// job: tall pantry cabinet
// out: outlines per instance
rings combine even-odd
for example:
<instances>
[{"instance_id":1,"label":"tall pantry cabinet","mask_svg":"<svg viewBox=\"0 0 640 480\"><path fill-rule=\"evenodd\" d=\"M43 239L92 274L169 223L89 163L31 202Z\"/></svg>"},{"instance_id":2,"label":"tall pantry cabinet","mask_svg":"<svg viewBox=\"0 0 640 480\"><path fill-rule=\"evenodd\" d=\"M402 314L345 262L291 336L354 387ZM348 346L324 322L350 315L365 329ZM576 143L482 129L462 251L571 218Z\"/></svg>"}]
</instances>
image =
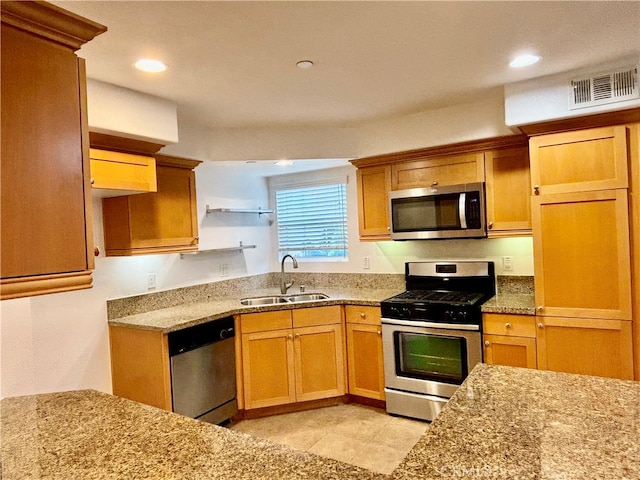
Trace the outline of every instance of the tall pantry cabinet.
<instances>
[{"instance_id":1,"label":"tall pantry cabinet","mask_svg":"<svg viewBox=\"0 0 640 480\"><path fill-rule=\"evenodd\" d=\"M539 368L552 370L629 379L633 378L631 266L629 214L629 164L634 160L630 146L630 128L624 125L536 136L530 140L535 286L537 317L537 355Z\"/></svg>"},{"instance_id":2,"label":"tall pantry cabinet","mask_svg":"<svg viewBox=\"0 0 640 480\"><path fill-rule=\"evenodd\" d=\"M1 31L1 183L1 266L0 297L4 299L86 288L92 284L93 253L88 147L88 134L84 62L73 53L85 43L107 29L103 26L44 2L2 1L0 5L2 26Z\"/></svg>"}]
</instances>

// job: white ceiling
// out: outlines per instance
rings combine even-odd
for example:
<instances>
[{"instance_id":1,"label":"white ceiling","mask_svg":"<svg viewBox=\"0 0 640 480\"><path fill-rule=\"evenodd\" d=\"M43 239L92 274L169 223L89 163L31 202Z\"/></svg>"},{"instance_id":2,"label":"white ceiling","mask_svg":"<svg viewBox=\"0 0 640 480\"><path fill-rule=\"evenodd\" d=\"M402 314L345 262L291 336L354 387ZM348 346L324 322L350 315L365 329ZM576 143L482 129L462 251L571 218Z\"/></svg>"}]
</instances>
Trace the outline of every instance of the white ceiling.
<instances>
[{"instance_id":1,"label":"white ceiling","mask_svg":"<svg viewBox=\"0 0 640 480\"><path fill-rule=\"evenodd\" d=\"M79 54L87 59L88 77L177 101L179 116L209 127L244 127L283 124L347 124L411 113L472 100L504 84L596 64L640 52L640 1L557 2L361 1L55 1L57 5L106 25L110 29L82 48ZM154 57L167 63L168 71L154 75L137 72L131 65L140 57ZM543 57L540 64L514 71L506 63L520 52L535 52ZM316 65L307 71L295 67L297 60L311 59Z\"/></svg>"}]
</instances>

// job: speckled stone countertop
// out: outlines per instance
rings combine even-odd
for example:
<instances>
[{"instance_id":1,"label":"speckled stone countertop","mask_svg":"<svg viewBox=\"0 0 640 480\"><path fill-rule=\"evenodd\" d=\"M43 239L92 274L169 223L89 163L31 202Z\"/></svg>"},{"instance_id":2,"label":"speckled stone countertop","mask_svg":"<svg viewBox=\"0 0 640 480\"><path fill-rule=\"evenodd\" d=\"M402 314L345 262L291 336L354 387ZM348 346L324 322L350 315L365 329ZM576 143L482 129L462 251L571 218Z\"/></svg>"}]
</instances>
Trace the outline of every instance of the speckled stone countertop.
<instances>
[{"instance_id":1,"label":"speckled stone countertop","mask_svg":"<svg viewBox=\"0 0 640 480\"><path fill-rule=\"evenodd\" d=\"M1 403L1 455L3 480L45 479L73 480L126 479L172 480L303 479L311 480L382 479L389 478L361 468L286 447L210 424L194 420L128 400L90 390L3 399Z\"/></svg>"},{"instance_id":2,"label":"speckled stone countertop","mask_svg":"<svg viewBox=\"0 0 640 480\"><path fill-rule=\"evenodd\" d=\"M535 370L479 364L391 476L380 475L357 467L293 449L107 394L87 390L2 399L0 403L1 417L0 431L2 480L32 479L89 480L99 479L208 480L224 479L279 480L285 479L330 480L389 479L402 480L485 479L518 480L640 480L640 382L636 382Z\"/></svg>"},{"instance_id":3,"label":"speckled stone countertop","mask_svg":"<svg viewBox=\"0 0 640 480\"><path fill-rule=\"evenodd\" d=\"M380 301L397 294L403 290L395 289L371 289L367 288L333 289L329 288L307 289L306 293L324 293L330 296L324 300L262 306L243 306L239 301L245 297L254 297L276 295L281 295L278 288L267 288L258 290L253 290L250 295L231 295L200 302L188 303L123 317L110 319L108 324L146 329L160 330L166 333L182 329L234 314L251 313L262 311L303 308L320 306L349 304L379 306ZM293 289L289 294L298 293Z\"/></svg>"},{"instance_id":4,"label":"speckled stone countertop","mask_svg":"<svg viewBox=\"0 0 640 480\"><path fill-rule=\"evenodd\" d=\"M535 315L535 307L534 296L531 294L498 294L483 304L481 308L483 313L501 313L510 314Z\"/></svg>"},{"instance_id":5,"label":"speckled stone countertop","mask_svg":"<svg viewBox=\"0 0 640 480\"><path fill-rule=\"evenodd\" d=\"M625 480L640 479L640 382L636 382L535 370L479 364L393 474L396 480L477 479L481 478L513 480Z\"/></svg>"},{"instance_id":6,"label":"speckled stone countertop","mask_svg":"<svg viewBox=\"0 0 640 480\"><path fill-rule=\"evenodd\" d=\"M497 276L497 295L483 304L482 309L482 313L499 313L529 315L535 315L534 276Z\"/></svg>"}]
</instances>

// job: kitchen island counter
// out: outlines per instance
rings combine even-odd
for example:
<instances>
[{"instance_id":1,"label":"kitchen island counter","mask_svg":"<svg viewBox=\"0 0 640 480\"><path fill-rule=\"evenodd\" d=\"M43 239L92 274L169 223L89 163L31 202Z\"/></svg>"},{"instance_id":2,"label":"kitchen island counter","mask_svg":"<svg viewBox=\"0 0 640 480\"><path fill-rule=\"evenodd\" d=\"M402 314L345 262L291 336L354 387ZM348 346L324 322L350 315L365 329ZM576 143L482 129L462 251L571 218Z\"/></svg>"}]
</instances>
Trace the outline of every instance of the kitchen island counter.
<instances>
[{"instance_id":1,"label":"kitchen island counter","mask_svg":"<svg viewBox=\"0 0 640 480\"><path fill-rule=\"evenodd\" d=\"M640 382L528 369L479 364L462 385L394 473L395 480L442 480L446 478L524 480L623 480L640 479Z\"/></svg>"},{"instance_id":2,"label":"kitchen island counter","mask_svg":"<svg viewBox=\"0 0 640 480\"><path fill-rule=\"evenodd\" d=\"M388 477L361 468L290 448L111 395L89 390L75 391L4 399L0 402L2 413L1 443L2 476L4 480L42 479L87 480L110 479L188 480L286 479L331 480L383 479Z\"/></svg>"},{"instance_id":3,"label":"kitchen island counter","mask_svg":"<svg viewBox=\"0 0 640 480\"><path fill-rule=\"evenodd\" d=\"M293 449L107 394L88 390L3 399L1 403L2 478L6 480L23 479L76 479L131 478L160 480L197 479L353 479L440 480L448 478L565 480L640 479L640 383L636 382L535 370L479 364L391 476L381 475L353 466Z\"/></svg>"}]
</instances>

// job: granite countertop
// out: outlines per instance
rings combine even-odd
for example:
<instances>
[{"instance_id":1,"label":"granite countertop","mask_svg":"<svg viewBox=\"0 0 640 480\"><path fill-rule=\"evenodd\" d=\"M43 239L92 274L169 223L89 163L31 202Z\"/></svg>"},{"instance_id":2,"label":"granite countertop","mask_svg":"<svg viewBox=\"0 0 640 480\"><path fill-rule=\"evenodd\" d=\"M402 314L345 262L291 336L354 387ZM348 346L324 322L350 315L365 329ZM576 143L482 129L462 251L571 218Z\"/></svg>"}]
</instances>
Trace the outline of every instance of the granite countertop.
<instances>
[{"instance_id":1,"label":"granite countertop","mask_svg":"<svg viewBox=\"0 0 640 480\"><path fill-rule=\"evenodd\" d=\"M482 478L512 480L518 479L545 480L623 480L640 479L640 382L526 369L479 364L393 474L395 480L441 480L447 478L477 479Z\"/></svg>"},{"instance_id":2,"label":"granite countertop","mask_svg":"<svg viewBox=\"0 0 640 480\"><path fill-rule=\"evenodd\" d=\"M510 314L535 315L536 311L535 306L535 299L533 294L498 294L483 304L481 308L483 313L499 313Z\"/></svg>"},{"instance_id":3,"label":"granite countertop","mask_svg":"<svg viewBox=\"0 0 640 480\"><path fill-rule=\"evenodd\" d=\"M122 479L175 480L300 479L317 480L370 479L389 478L361 468L293 449L223 428L110 395L90 390L68 392L4 399L1 403L1 475L4 480L43 479L77 480Z\"/></svg>"},{"instance_id":4,"label":"granite countertop","mask_svg":"<svg viewBox=\"0 0 640 480\"><path fill-rule=\"evenodd\" d=\"M347 304L379 306L381 301L399 293L398 289L371 289L367 288L333 289L327 288L309 289L304 293L324 293L330 296L327 300L309 301L287 304L278 304L263 306L243 306L240 302L241 298L280 295L279 289L275 287L251 291L249 295L239 296L232 295L224 297L214 298L206 301L189 303L150 311L133 315L110 319L108 324L146 329L159 330L166 333L182 329L234 314L251 313L275 310L305 308L310 307ZM294 289L288 294L297 294Z\"/></svg>"},{"instance_id":5,"label":"granite countertop","mask_svg":"<svg viewBox=\"0 0 640 480\"><path fill-rule=\"evenodd\" d=\"M454 478L469 479L603 480L640 480L640 383L636 382L535 370L479 364L391 476L387 476L273 443L114 396L89 390L10 398L1 400L1 458L3 479L152 479L157 480L214 479L354 479L439 480Z\"/></svg>"}]
</instances>

